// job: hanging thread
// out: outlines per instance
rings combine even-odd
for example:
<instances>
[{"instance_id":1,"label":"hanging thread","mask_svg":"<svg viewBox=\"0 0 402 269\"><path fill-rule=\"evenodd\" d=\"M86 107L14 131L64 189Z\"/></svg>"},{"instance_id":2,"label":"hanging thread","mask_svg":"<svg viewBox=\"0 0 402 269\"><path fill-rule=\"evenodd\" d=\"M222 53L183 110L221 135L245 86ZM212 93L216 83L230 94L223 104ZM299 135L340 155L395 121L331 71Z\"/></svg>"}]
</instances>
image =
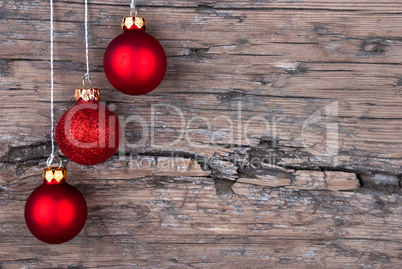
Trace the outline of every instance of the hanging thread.
<instances>
[{"instance_id":1,"label":"hanging thread","mask_svg":"<svg viewBox=\"0 0 402 269\"><path fill-rule=\"evenodd\" d=\"M85 36L86 54L86 72L84 78L85 79L87 79L91 85L91 83L89 71L89 60L88 43L88 5L87 0L85 0Z\"/></svg>"},{"instance_id":2,"label":"hanging thread","mask_svg":"<svg viewBox=\"0 0 402 269\"><path fill-rule=\"evenodd\" d=\"M50 166L53 161L55 156L54 153L54 106L53 102L54 96L54 74L53 53L53 37L54 33L53 24L53 0L50 0L50 49L50 53L51 77L51 129L51 154L48 160L47 161L47 165Z\"/></svg>"},{"instance_id":3,"label":"hanging thread","mask_svg":"<svg viewBox=\"0 0 402 269\"><path fill-rule=\"evenodd\" d=\"M88 47L88 7L87 0L85 0L85 36L86 54L86 72L85 76L86 78L89 77L89 64Z\"/></svg>"},{"instance_id":4,"label":"hanging thread","mask_svg":"<svg viewBox=\"0 0 402 269\"><path fill-rule=\"evenodd\" d=\"M131 9L130 16L133 16L134 13L134 16L137 16L137 11L135 5L135 0L132 0L130 5Z\"/></svg>"}]
</instances>

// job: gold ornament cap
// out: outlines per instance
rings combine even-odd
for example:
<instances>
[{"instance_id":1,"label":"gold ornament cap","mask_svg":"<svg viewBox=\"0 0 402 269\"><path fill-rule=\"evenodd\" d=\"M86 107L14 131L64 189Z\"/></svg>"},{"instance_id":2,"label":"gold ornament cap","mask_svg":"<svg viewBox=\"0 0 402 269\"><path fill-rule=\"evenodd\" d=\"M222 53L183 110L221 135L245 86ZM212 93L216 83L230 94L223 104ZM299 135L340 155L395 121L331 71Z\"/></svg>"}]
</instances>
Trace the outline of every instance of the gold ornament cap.
<instances>
[{"instance_id":1,"label":"gold ornament cap","mask_svg":"<svg viewBox=\"0 0 402 269\"><path fill-rule=\"evenodd\" d=\"M123 31L129 31L134 30L145 31L147 27L145 18L137 16L128 16L123 18L121 25Z\"/></svg>"},{"instance_id":2,"label":"gold ornament cap","mask_svg":"<svg viewBox=\"0 0 402 269\"><path fill-rule=\"evenodd\" d=\"M67 171L65 168L61 167L48 167L43 170L43 181L46 182L50 183L54 180L58 183L65 179L66 182L67 176Z\"/></svg>"},{"instance_id":3,"label":"gold ornament cap","mask_svg":"<svg viewBox=\"0 0 402 269\"><path fill-rule=\"evenodd\" d=\"M98 88L79 88L75 90L75 98L77 102L82 99L83 100L87 102L91 100L95 101L99 101L100 99L100 92Z\"/></svg>"}]
</instances>

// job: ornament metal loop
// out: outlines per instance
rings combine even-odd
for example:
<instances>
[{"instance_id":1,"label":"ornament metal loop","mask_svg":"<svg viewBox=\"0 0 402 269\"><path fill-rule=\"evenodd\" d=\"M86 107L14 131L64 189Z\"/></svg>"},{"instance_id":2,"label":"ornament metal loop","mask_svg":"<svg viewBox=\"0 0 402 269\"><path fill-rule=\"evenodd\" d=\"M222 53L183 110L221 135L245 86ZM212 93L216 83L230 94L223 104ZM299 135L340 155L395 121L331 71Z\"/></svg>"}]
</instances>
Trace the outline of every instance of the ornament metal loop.
<instances>
[{"instance_id":1,"label":"ornament metal loop","mask_svg":"<svg viewBox=\"0 0 402 269\"><path fill-rule=\"evenodd\" d=\"M57 168L61 168L62 166L62 160L59 156L55 155L51 156L47 159L47 165L50 169L50 165L53 163L54 157L57 157L60 161L59 167Z\"/></svg>"},{"instance_id":2,"label":"ornament metal loop","mask_svg":"<svg viewBox=\"0 0 402 269\"><path fill-rule=\"evenodd\" d=\"M87 89L86 85L85 84L85 80L88 80L89 84L89 88L92 88L92 81L90 76L86 75L85 75L83 79L83 82L82 83L84 88Z\"/></svg>"},{"instance_id":3,"label":"ornament metal loop","mask_svg":"<svg viewBox=\"0 0 402 269\"><path fill-rule=\"evenodd\" d=\"M134 12L134 16L137 16L137 11L135 8ZM130 11L130 16L133 16L133 10Z\"/></svg>"}]
</instances>

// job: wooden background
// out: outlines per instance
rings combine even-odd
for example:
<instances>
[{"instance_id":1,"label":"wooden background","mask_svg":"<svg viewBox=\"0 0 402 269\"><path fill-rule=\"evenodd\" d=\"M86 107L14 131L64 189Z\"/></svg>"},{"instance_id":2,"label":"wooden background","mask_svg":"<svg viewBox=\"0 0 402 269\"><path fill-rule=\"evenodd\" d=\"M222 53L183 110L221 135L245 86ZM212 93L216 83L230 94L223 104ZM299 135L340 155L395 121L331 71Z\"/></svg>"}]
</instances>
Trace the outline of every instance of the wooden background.
<instances>
[{"instance_id":1,"label":"wooden background","mask_svg":"<svg viewBox=\"0 0 402 269\"><path fill-rule=\"evenodd\" d=\"M139 13L147 19L150 33L160 41L167 54L168 68L164 81L154 92L140 97L130 97L115 91L106 80L102 65L103 54L108 43L119 34L121 17L129 14L129 1L89 0L90 69L95 86L101 88L102 100L113 107L122 122L126 141L120 152L103 164L90 167L76 165L63 157L69 172L69 182L79 188L86 198L89 208L88 220L82 232L74 239L62 245L47 245L34 238L26 227L23 215L25 201L31 192L41 184L41 173L50 152L49 2L44 0L20 1L0 1L0 268L310 268L401 268L402 217L400 169L402 162L402 3L398 0L333 1L329 0L225 1L147 0L137 1ZM80 87L85 70L84 29L84 1L55 0L55 107L57 120L73 103L74 88ZM332 126L338 130L339 156L324 155ZM302 131L313 115L322 116Z\"/></svg>"}]
</instances>

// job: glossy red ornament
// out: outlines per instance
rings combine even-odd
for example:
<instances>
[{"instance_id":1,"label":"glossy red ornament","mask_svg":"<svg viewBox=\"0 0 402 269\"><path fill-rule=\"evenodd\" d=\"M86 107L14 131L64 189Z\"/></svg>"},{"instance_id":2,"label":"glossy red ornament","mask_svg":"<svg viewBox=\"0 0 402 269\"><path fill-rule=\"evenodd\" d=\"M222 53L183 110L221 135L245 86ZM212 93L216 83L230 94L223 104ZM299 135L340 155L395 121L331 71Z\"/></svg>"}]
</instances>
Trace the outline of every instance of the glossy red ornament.
<instances>
[{"instance_id":1,"label":"glossy red ornament","mask_svg":"<svg viewBox=\"0 0 402 269\"><path fill-rule=\"evenodd\" d=\"M121 130L117 116L105 106L99 103L100 95L98 89L76 89L76 96L77 103L63 114L58 123L56 129L56 138L58 146L65 156L76 163L84 165L95 165L103 162L110 158L117 150L119 146Z\"/></svg>"},{"instance_id":2,"label":"glossy red ornament","mask_svg":"<svg viewBox=\"0 0 402 269\"><path fill-rule=\"evenodd\" d=\"M140 95L145 94L155 89L160 84L164 77L166 71L167 63L165 51L159 42L153 37L145 32L146 28L145 18L139 17L130 17L123 18L122 27L124 32L111 41L105 52L103 63L106 76L112 86L121 92L130 95Z\"/></svg>"},{"instance_id":3,"label":"glossy red ornament","mask_svg":"<svg viewBox=\"0 0 402 269\"><path fill-rule=\"evenodd\" d=\"M85 199L79 190L65 181L67 173L65 168L46 168L43 172L43 184L34 190L29 197L25 206L25 220L28 228L33 235L38 239L46 243L53 244L58 244L66 242L72 239L81 231L85 224L87 216L87 205Z\"/></svg>"}]
</instances>

